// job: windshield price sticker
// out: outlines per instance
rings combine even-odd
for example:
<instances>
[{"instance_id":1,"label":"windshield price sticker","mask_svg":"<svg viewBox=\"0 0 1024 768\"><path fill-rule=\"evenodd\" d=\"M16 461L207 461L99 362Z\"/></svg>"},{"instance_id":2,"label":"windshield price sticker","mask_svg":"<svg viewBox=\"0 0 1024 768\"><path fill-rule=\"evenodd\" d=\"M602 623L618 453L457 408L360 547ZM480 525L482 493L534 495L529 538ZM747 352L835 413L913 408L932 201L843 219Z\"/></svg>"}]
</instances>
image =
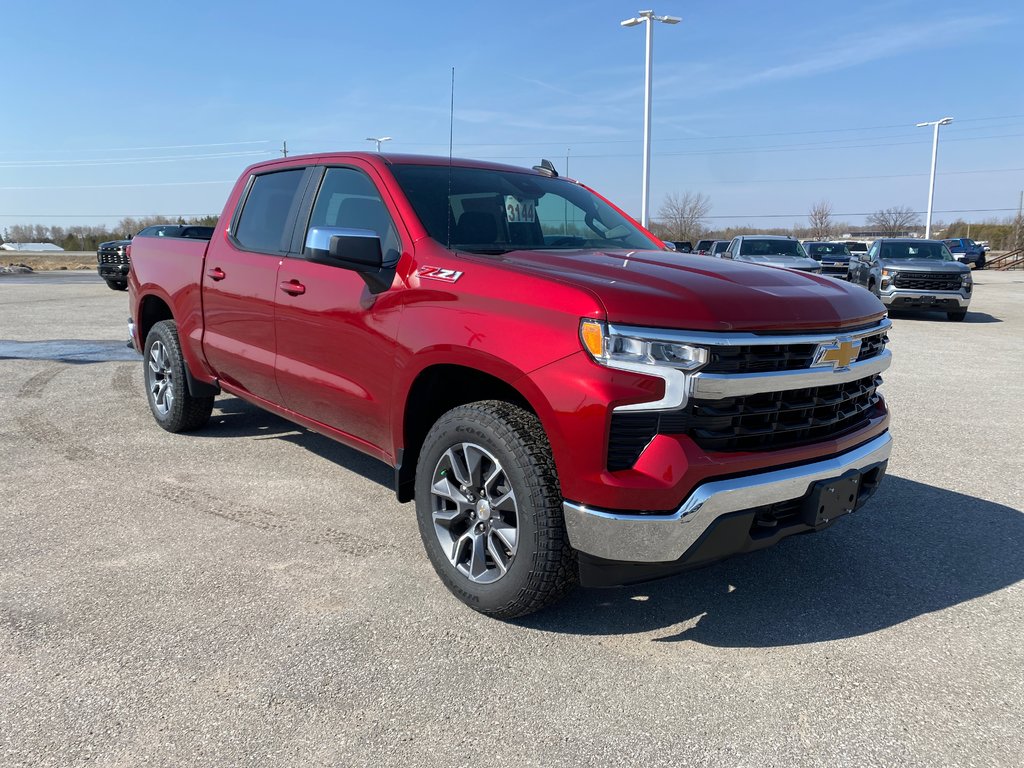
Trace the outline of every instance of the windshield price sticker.
<instances>
[{"instance_id":1,"label":"windshield price sticker","mask_svg":"<svg viewBox=\"0 0 1024 768\"><path fill-rule=\"evenodd\" d=\"M508 223L532 223L536 221L536 201L532 199L520 199L510 195L505 195L505 210Z\"/></svg>"}]
</instances>

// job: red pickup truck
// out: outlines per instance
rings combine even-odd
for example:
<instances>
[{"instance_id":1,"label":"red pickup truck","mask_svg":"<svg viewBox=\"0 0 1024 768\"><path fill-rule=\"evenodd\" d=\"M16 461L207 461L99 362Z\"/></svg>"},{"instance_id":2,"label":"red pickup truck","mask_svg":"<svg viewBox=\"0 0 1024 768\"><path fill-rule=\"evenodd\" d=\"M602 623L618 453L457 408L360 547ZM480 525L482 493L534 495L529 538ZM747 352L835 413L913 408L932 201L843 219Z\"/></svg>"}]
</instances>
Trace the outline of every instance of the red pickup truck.
<instances>
[{"instance_id":1,"label":"red pickup truck","mask_svg":"<svg viewBox=\"0 0 1024 768\"><path fill-rule=\"evenodd\" d=\"M390 464L399 501L414 500L423 543L436 572L453 593L476 610L505 619L551 604L577 582L590 586L622 585L664 576L822 528L864 504L881 482L890 452L887 409L877 389L890 360L885 309L871 293L837 280L773 268L674 253L603 197L544 163L530 170L483 162L366 152L293 157L254 165L236 183L211 240L136 237L129 276L132 340L142 354L150 407L159 426L176 433L206 425L217 393L230 393Z\"/></svg>"}]
</instances>

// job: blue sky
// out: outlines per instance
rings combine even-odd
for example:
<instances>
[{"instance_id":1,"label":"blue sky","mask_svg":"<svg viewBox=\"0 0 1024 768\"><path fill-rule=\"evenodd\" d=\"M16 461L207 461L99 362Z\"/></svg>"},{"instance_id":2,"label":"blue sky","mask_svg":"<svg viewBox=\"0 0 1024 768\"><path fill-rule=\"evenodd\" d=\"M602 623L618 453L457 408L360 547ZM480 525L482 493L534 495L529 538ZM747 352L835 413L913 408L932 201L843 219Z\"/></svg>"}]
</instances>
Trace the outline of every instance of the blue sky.
<instances>
[{"instance_id":1,"label":"blue sky","mask_svg":"<svg viewBox=\"0 0 1024 768\"><path fill-rule=\"evenodd\" d=\"M618 26L642 6L620 1L483 3L475 2L200 2L152 3L8 0L4 4L4 76L0 81L0 227L16 223L113 223L125 215L219 213L232 181L249 162L274 156L284 139L292 153L371 148L365 137L392 135L386 150L447 155L451 66L455 72L455 154L530 166L544 156L592 186L638 216L640 210L644 29ZM658 1L654 11L683 17L681 25L655 27L651 211L671 192L696 191L711 196L713 224L801 224L812 203L828 198L837 214L857 214L895 205L925 209L932 131L913 124L951 115L956 121L941 131L935 210L987 210L963 215L976 221L1010 215L1024 186L1024 59L1019 54L1024 12L1018 2L899 1L847 3ZM855 224L863 216L838 216Z\"/></svg>"}]
</instances>

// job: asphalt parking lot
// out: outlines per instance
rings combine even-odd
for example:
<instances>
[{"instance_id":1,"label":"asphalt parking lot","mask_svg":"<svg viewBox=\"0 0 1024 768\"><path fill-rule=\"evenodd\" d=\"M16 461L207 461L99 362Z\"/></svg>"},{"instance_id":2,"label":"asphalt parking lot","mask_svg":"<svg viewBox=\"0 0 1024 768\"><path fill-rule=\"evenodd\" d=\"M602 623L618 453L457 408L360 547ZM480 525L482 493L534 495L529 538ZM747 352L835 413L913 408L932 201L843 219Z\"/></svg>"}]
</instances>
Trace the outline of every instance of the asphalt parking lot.
<instances>
[{"instance_id":1,"label":"asphalt parking lot","mask_svg":"<svg viewBox=\"0 0 1024 768\"><path fill-rule=\"evenodd\" d=\"M979 272L968 321L953 324L940 315L894 317L894 363L883 388L893 412L894 451L886 482L868 507L822 533L669 580L627 589L575 592L564 604L516 623L498 623L468 610L446 592L423 553L411 505L396 503L384 465L229 397L221 397L209 428L191 435L169 435L154 424L144 399L140 361L125 347L127 299L95 279L0 276L0 765L75 765L732 766L1020 766L1024 752L1024 382L1024 273Z\"/></svg>"}]
</instances>

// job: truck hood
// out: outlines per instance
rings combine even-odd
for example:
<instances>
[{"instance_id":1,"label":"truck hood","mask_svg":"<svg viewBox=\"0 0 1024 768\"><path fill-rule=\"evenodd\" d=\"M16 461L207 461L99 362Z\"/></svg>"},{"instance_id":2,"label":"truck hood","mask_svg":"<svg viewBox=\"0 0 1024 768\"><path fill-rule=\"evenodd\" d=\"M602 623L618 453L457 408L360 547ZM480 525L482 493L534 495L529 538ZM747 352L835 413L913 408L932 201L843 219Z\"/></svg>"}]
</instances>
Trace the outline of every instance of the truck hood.
<instances>
[{"instance_id":1,"label":"truck hood","mask_svg":"<svg viewBox=\"0 0 1024 768\"><path fill-rule=\"evenodd\" d=\"M507 267L558 280L592 292L604 305L609 321L626 325L709 331L750 330L795 330L828 329L860 325L882 317L885 308L871 293L859 287L825 277L793 271L695 255L657 251L618 251L575 250L571 251L513 251L496 258Z\"/></svg>"},{"instance_id":2,"label":"truck hood","mask_svg":"<svg viewBox=\"0 0 1024 768\"><path fill-rule=\"evenodd\" d=\"M970 271L969 267L957 261L939 261L932 259L880 259L881 266L896 271L908 271L938 273L961 273Z\"/></svg>"},{"instance_id":3,"label":"truck hood","mask_svg":"<svg viewBox=\"0 0 1024 768\"><path fill-rule=\"evenodd\" d=\"M793 255L779 254L773 254L769 255L740 255L734 258L738 261L744 261L750 263L782 267L793 269L809 270L818 268L821 265L813 259Z\"/></svg>"}]
</instances>

